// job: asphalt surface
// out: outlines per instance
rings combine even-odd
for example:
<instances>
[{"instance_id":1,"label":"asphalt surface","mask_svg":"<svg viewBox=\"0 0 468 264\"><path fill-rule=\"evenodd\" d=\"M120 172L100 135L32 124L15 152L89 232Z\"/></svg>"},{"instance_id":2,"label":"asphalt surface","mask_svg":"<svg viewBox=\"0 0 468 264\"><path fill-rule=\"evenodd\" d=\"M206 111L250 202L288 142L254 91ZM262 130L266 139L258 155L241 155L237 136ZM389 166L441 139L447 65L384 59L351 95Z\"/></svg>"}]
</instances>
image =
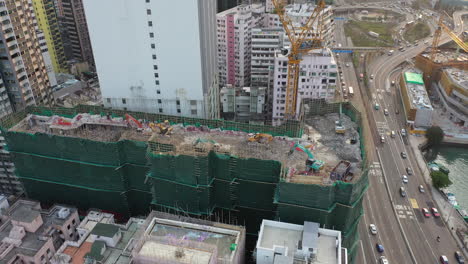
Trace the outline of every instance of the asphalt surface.
<instances>
[{"instance_id":1,"label":"asphalt surface","mask_svg":"<svg viewBox=\"0 0 468 264\"><path fill-rule=\"evenodd\" d=\"M356 74L363 72L363 68L357 69L353 68L351 56L341 54L338 58L343 73L342 77L347 87L353 86L356 93L355 97L349 99L365 112L369 121L370 133L373 140L370 144L375 145L375 155L369 155L372 159L370 163L370 187L364 199L365 214L359 228L361 240L359 244L359 255L356 263L377 263L381 254L377 252L375 243L382 244L386 250L382 254L386 256L390 263L438 263L440 255L446 255L451 263L456 263L453 252L459 248L445 225L443 220L434 216L424 217L420 208L427 208L436 207L430 193L420 193L417 186L421 185L428 189L405 138L399 132L405 123L398 87L390 85L392 80L398 81L402 68L400 64L422 52L427 46L421 40L419 45L408 48L403 52L395 51L393 56L383 55L367 65L368 76L375 75L374 79L368 81L368 89L363 82L356 78ZM336 42L349 46L346 42L341 21L336 21ZM454 14L456 28L455 33L462 32L463 24L461 20L461 13ZM407 185L401 181L407 167L412 168L414 174L410 176ZM378 233L374 236L368 231L371 223L377 225ZM404 187L407 193L407 197L402 197L399 191L400 187ZM441 44L450 40L444 33L441 39ZM384 135L386 142L380 144L380 135ZM401 158L401 152L406 152L408 159ZM380 110L373 109L376 102L381 106ZM390 131L395 131L396 137L390 138ZM383 109L388 109L389 114L384 116ZM440 236L440 243L435 239ZM397 108L400 114L396 114ZM350 66L346 67L347 62Z\"/></svg>"}]
</instances>

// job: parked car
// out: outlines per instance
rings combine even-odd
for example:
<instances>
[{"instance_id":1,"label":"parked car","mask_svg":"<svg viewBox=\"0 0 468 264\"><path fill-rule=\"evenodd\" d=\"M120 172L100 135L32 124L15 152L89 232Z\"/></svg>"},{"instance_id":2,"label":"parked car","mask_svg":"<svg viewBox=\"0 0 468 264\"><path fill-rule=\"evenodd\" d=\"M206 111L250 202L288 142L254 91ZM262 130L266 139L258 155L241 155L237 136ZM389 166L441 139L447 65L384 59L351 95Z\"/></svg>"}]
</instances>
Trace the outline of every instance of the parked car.
<instances>
[{"instance_id":1,"label":"parked car","mask_svg":"<svg viewBox=\"0 0 468 264\"><path fill-rule=\"evenodd\" d=\"M405 175L403 175L402 178L403 183L408 183L408 177Z\"/></svg>"},{"instance_id":2,"label":"parked car","mask_svg":"<svg viewBox=\"0 0 468 264\"><path fill-rule=\"evenodd\" d=\"M405 158L406 160L407 156L406 152L401 152L401 156L404 160Z\"/></svg>"},{"instance_id":3,"label":"parked car","mask_svg":"<svg viewBox=\"0 0 468 264\"><path fill-rule=\"evenodd\" d=\"M431 207L431 211L434 217L440 217L440 214L437 209L433 207L432 209Z\"/></svg>"},{"instance_id":4,"label":"parked car","mask_svg":"<svg viewBox=\"0 0 468 264\"><path fill-rule=\"evenodd\" d=\"M428 209L426 208L422 208L422 214L427 218L431 217L430 216L430 213Z\"/></svg>"},{"instance_id":5,"label":"parked car","mask_svg":"<svg viewBox=\"0 0 468 264\"><path fill-rule=\"evenodd\" d=\"M384 248L382 244L376 243L376 249L379 253L383 253L384 252Z\"/></svg>"},{"instance_id":6,"label":"parked car","mask_svg":"<svg viewBox=\"0 0 468 264\"><path fill-rule=\"evenodd\" d=\"M347 68L348 67L351 65L348 63L345 64Z\"/></svg>"},{"instance_id":7,"label":"parked car","mask_svg":"<svg viewBox=\"0 0 468 264\"><path fill-rule=\"evenodd\" d=\"M371 233L371 234L376 235L377 233L377 229L375 225L376 224L371 224L369 225L369 229Z\"/></svg>"},{"instance_id":8,"label":"parked car","mask_svg":"<svg viewBox=\"0 0 468 264\"><path fill-rule=\"evenodd\" d=\"M465 262L465 260L461 252L460 251L456 251L455 254L455 258L459 264L464 264Z\"/></svg>"},{"instance_id":9,"label":"parked car","mask_svg":"<svg viewBox=\"0 0 468 264\"><path fill-rule=\"evenodd\" d=\"M407 167L406 170L407 174L411 176L412 174L413 176L413 172L411 168L409 167Z\"/></svg>"},{"instance_id":10,"label":"parked car","mask_svg":"<svg viewBox=\"0 0 468 264\"><path fill-rule=\"evenodd\" d=\"M419 185L418 188L421 193L425 193L425 189L424 189L423 185Z\"/></svg>"}]
</instances>

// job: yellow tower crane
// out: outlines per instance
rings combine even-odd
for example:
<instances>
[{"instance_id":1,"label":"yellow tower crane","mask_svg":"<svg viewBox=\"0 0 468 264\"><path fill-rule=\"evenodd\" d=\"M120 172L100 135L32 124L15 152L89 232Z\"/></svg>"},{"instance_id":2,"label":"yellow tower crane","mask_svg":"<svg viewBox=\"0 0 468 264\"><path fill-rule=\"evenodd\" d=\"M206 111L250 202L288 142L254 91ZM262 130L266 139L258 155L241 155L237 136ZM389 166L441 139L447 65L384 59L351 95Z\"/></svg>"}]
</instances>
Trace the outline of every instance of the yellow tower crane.
<instances>
[{"instance_id":1,"label":"yellow tower crane","mask_svg":"<svg viewBox=\"0 0 468 264\"><path fill-rule=\"evenodd\" d=\"M466 52L468 53L468 45L463 42L454 32L450 30L450 28L445 25L443 21L443 15L441 15L439 19L438 26L438 27L435 32L434 35L430 57L431 61L434 62L435 58L438 48L440 39L442 32L442 30L446 32L453 41Z\"/></svg>"},{"instance_id":2,"label":"yellow tower crane","mask_svg":"<svg viewBox=\"0 0 468 264\"><path fill-rule=\"evenodd\" d=\"M295 118L296 114L298 86L298 82L300 70L300 63L302 59L302 55L312 50L323 48L323 42L322 34L323 26L323 17L322 12L325 6L325 2L323 0L319 0L314 10L305 23L299 26L294 25L293 21L288 17L285 11L285 7L287 4L287 0L272 0L275 7L275 11L278 15L291 44L288 52L283 54L288 55L288 74L285 103L285 118L290 119Z\"/></svg>"}]
</instances>

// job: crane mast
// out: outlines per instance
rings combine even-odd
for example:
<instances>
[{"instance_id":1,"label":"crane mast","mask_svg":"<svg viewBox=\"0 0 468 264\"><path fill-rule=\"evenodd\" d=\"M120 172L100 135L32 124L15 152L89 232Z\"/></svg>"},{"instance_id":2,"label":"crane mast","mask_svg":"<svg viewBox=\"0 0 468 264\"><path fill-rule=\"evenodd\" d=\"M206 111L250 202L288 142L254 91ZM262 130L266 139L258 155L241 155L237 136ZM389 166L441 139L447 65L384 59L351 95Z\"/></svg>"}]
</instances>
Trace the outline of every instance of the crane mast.
<instances>
[{"instance_id":1,"label":"crane mast","mask_svg":"<svg viewBox=\"0 0 468 264\"><path fill-rule=\"evenodd\" d=\"M319 0L315 8L305 24L296 27L291 19L287 16L285 8L287 0L272 0L273 4L285 31L291 44L288 54L288 68L285 104L285 117L288 119L292 119L296 116L298 92L298 82L300 71L300 63L302 60L302 55L312 50L323 48L323 42L322 34L323 26L323 17L322 12L325 7L325 3L323 0Z\"/></svg>"},{"instance_id":2,"label":"crane mast","mask_svg":"<svg viewBox=\"0 0 468 264\"><path fill-rule=\"evenodd\" d=\"M450 28L445 25L443 21L443 16L441 15L439 19L438 26L434 34L434 36L432 45L431 54L430 58L432 62L434 62L436 53L437 53L439 43L442 32L442 30L446 32L453 41L466 52L468 52L468 45L463 42L455 33L450 30Z\"/></svg>"}]
</instances>

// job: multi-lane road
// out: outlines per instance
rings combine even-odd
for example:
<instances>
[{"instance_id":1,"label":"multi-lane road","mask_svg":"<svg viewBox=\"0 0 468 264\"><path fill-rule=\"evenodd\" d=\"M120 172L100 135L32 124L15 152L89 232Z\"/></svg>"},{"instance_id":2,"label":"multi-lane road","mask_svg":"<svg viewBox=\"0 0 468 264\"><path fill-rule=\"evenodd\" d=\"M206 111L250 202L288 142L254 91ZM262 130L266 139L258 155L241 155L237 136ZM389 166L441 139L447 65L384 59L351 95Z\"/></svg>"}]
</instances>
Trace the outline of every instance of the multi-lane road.
<instances>
[{"instance_id":1,"label":"multi-lane road","mask_svg":"<svg viewBox=\"0 0 468 264\"><path fill-rule=\"evenodd\" d=\"M367 66L367 77L374 75L373 79L368 79L367 88L362 81L356 78L357 73L363 72L363 68L353 69L351 55L340 55L338 59L343 73L342 78L347 86L353 86L356 94L352 100L365 115L368 122L368 137L370 137L373 153L368 153L371 160L371 167L369 180L371 185L364 199L365 213L360 229L361 240L359 245L361 253L358 257L357 263L376 263L381 255L385 255L390 263L438 263L439 255L446 255L452 263L456 263L453 253L459 248L441 218L423 216L421 208L437 207L429 192L421 193L417 186L422 185L427 191L426 183L417 165L413 153L407 144L407 138L403 137L400 132L405 126L404 116L398 88L398 80L402 69L400 65L408 59L413 58L427 47L422 40L420 45L408 48L403 52L396 51L393 56L383 55L370 62ZM341 21L336 21L336 41L347 46ZM463 29L462 12L456 12L454 15L455 33L461 33ZM411 168L414 173L409 179L409 183L403 183L402 175L408 175L405 168ZM378 231L375 236L370 233L368 227L371 223L376 224ZM385 249L383 254L378 253L375 248L376 243L382 244ZM404 187L407 195L403 198L399 191L400 187ZM441 44L449 41L448 36L442 35ZM405 152L408 157L404 160L401 156L401 152ZM385 137L385 143L380 143L381 134ZM374 106L377 102L380 106L379 110L374 110ZM397 134L393 139L390 135L391 130ZM388 109L388 115L384 115L383 109ZM392 80L396 81L397 85L391 86ZM440 235L440 243L436 240Z\"/></svg>"}]
</instances>

